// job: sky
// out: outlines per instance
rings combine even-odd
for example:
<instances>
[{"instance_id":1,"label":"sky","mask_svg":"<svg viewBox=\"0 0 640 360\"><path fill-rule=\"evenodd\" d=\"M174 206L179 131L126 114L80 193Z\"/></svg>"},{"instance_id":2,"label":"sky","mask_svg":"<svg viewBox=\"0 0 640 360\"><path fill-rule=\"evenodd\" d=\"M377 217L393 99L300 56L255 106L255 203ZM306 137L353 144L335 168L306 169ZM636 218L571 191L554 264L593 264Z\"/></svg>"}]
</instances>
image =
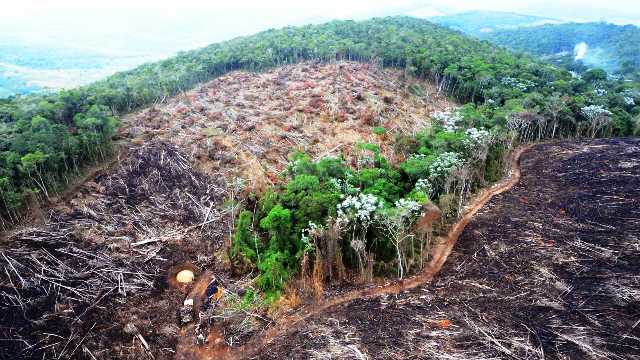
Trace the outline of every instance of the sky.
<instances>
[{"instance_id":1,"label":"sky","mask_svg":"<svg viewBox=\"0 0 640 360\"><path fill-rule=\"evenodd\" d=\"M572 21L607 21L621 24L632 23L640 26L640 0L513 0L507 1L487 0L236 0L9 0L3 3L0 15L0 52L5 44L22 46L53 54L62 49L68 53L94 54L110 61L108 66L92 73L72 71L61 73L18 67L0 62L0 77L10 74L19 78L36 79L40 84L51 79L61 79L60 83L76 85L146 62L158 60L174 55L177 51L193 49L239 36L248 35L271 28L324 22L333 19L349 19L360 20L376 16L403 15L428 17L472 10L506 11Z\"/></svg>"},{"instance_id":2,"label":"sky","mask_svg":"<svg viewBox=\"0 0 640 360\"><path fill-rule=\"evenodd\" d=\"M636 23L640 18L640 2L632 0L549 0L485 0L481 1L473 0L325 0L238 0L232 1L198 0L66 0L45 1L39 0L19 0L3 4L3 12L0 17L11 17L17 14L31 14L48 10L113 9L123 10L130 9L161 9L170 13L178 9L208 9L238 15L245 11L259 12L267 17L272 16L282 17L285 13L292 17L317 16L341 18L366 17L376 13L405 8L433 7L433 13L475 10L491 10L524 12L537 15L559 17L576 17L591 20L603 18L624 18Z\"/></svg>"},{"instance_id":3,"label":"sky","mask_svg":"<svg viewBox=\"0 0 640 360\"><path fill-rule=\"evenodd\" d=\"M0 14L0 39L12 37L30 44L41 45L55 43L64 46L135 55L136 49L140 53L148 53L166 47L168 53L197 47L238 36L250 34L270 28L321 22L333 19L363 19L375 16L396 15L407 15L426 17L471 10L491 10L515 12L576 21L592 21L603 20L619 23L632 23L640 25L640 1L628 0L512 0L508 1L488 0L321 0L236 0L232 1L202 0L58 0L51 1L32 0L6 1ZM135 49L131 44L136 43Z\"/></svg>"}]
</instances>

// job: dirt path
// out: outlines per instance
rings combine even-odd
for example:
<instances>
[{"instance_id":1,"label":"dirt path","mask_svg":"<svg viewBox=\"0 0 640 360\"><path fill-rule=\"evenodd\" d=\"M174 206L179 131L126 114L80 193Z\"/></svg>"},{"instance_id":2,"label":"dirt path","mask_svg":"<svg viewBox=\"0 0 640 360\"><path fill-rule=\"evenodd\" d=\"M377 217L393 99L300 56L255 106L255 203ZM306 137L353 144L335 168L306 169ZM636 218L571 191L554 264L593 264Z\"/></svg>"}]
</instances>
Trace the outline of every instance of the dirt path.
<instances>
[{"instance_id":1,"label":"dirt path","mask_svg":"<svg viewBox=\"0 0 640 360\"><path fill-rule=\"evenodd\" d=\"M605 139L601 140L536 145L535 149L522 156L523 179L510 191L505 193L521 175L517 172L476 201L459 225L453 229L448 245L425 273L404 283L350 294L283 322L289 328L281 330L274 328L264 334L263 340L249 346L234 356L273 359L341 358L498 359L640 359L640 251L640 139ZM440 274L434 279L433 274L449 257ZM457 235L461 235L454 252L450 252Z\"/></svg>"},{"instance_id":2,"label":"dirt path","mask_svg":"<svg viewBox=\"0 0 640 360\"><path fill-rule=\"evenodd\" d=\"M442 267L464 229L478 211L494 196L508 190L520 180L520 170L518 164L520 157L526 150L531 149L531 144L516 149L512 154L509 166L510 170L507 178L478 194L476 198L466 207L463 215L460 219L451 229L446 238L432 249L432 259L423 272L401 281L393 282L383 286L353 290L328 300L302 308L292 315L283 318L264 332L256 337L250 342L238 348L221 350L218 346L210 352L200 351L197 356L202 359L217 359L222 358L229 359L248 358L258 356L269 344L275 340L292 333L305 325L305 320L323 313L334 307L354 301L374 298L384 295L395 294L421 286L432 280Z\"/></svg>"}]
</instances>

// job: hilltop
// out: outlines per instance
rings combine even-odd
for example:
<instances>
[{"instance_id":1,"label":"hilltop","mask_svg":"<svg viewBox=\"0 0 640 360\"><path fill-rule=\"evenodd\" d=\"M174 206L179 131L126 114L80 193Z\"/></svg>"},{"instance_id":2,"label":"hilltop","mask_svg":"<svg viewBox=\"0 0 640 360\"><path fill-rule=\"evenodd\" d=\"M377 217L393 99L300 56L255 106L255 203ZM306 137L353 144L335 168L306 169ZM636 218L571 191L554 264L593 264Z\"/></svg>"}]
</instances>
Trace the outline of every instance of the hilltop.
<instances>
[{"instance_id":1,"label":"hilltop","mask_svg":"<svg viewBox=\"0 0 640 360\"><path fill-rule=\"evenodd\" d=\"M257 343L255 334L279 334L277 324L287 324L288 314L301 320L322 299L367 293L380 294L404 287L402 280L377 288L397 278L419 286L426 275L434 276L472 215L499 190L508 190L502 178L513 186L519 145L559 138L624 136L640 132L640 94L637 84L611 78L601 71L586 72L581 79L562 69L418 19L395 17L358 22L342 21L273 30L212 45L117 74L87 86L46 95L19 97L0 102L0 221L5 231L0 246L5 272L0 272L0 315L3 353L18 357L95 358L207 358Z\"/></svg>"}]
</instances>

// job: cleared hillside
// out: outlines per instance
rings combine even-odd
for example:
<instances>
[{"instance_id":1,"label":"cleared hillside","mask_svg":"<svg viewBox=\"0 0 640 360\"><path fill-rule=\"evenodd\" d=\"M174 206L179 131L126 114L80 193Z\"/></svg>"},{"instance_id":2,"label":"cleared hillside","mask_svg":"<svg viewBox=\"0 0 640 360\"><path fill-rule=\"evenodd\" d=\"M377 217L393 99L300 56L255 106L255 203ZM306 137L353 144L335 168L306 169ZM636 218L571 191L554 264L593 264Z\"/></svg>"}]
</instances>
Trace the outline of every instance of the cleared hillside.
<instances>
[{"instance_id":1,"label":"cleared hillside","mask_svg":"<svg viewBox=\"0 0 640 360\"><path fill-rule=\"evenodd\" d=\"M1 274L2 337L11 341L0 343L2 354L20 357L58 356L62 358L90 357L89 352L104 358L137 358L151 354L158 358L172 358L178 342L192 343L193 337L178 326L177 312L185 296L185 287L173 287L166 280L176 266L191 268L204 280L213 273L224 279L231 296L251 282L251 277L239 277L230 271L225 245L234 230L233 224L237 211L232 204L241 197L238 179L254 184L247 192L284 179L279 177L290 154L299 149L318 156L357 153L356 143L376 140L389 154L395 138L371 133L375 125L409 133L429 125L429 113L456 105L437 95L430 83L402 77L402 72L369 64L339 62L331 64L304 63L264 73L233 72L160 105L128 116L121 132L121 148L114 164L96 174L62 202L42 213L39 225L32 224L8 233L1 245L3 265L12 271ZM230 309L226 336L239 341L265 325L264 321ZM136 333L141 334L149 346L148 350L136 339ZM410 88L423 90L420 96L409 93Z\"/></svg>"},{"instance_id":2,"label":"cleared hillside","mask_svg":"<svg viewBox=\"0 0 640 360\"><path fill-rule=\"evenodd\" d=\"M406 77L403 71L382 68L376 65L351 62L339 62L331 64L311 63L306 62L262 73L232 72L167 102L131 115L126 119L127 128L122 133L136 138L135 142L156 139L172 142L196 159L198 165L205 173L241 177L259 190L282 180L278 178L287 168L292 153L302 151L316 159L326 156L344 155L347 161L356 164L359 149L355 145L365 143L379 143L383 155L393 161L396 155L393 150L394 133L415 133L429 125L431 112L449 110L457 105L441 95L431 83ZM382 128L390 134L373 134L374 127Z\"/></svg>"}]
</instances>

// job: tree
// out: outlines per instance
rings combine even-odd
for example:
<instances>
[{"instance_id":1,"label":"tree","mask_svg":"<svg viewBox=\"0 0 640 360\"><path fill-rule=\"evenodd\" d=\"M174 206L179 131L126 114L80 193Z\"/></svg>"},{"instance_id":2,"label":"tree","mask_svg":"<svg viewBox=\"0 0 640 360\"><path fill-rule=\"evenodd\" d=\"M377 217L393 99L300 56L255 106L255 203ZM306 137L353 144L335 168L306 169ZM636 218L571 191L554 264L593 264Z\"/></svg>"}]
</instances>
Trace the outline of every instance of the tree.
<instances>
[{"instance_id":1,"label":"tree","mask_svg":"<svg viewBox=\"0 0 640 360\"><path fill-rule=\"evenodd\" d=\"M554 93L552 96L547 99L545 106L545 110L547 114L551 119L552 127L550 137L555 139L556 132L558 127L560 124L560 119L570 113L570 109L568 106L567 98L558 93Z\"/></svg>"},{"instance_id":2,"label":"tree","mask_svg":"<svg viewBox=\"0 0 640 360\"><path fill-rule=\"evenodd\" d=\"M607 79L607 74L605 70L601 69L593 69L586 71L582 76L582 78L585 82L590 83L595 83L608 80Z\"/></svg>"},{"instance_id":3,"label":"tree","mask_svg":"<svg viewBox=\"0 0 640 360\"><path fill-rule=\"evenodd\" d=\"M376 214L376 226L382 231L384 235L393 245L396 251L396 257L398 268L398 275L399 279L403 279L405 270L407 266L406 261L408 244L415 236L410 230L422 208L422 205L415 201L411 200L401 199L395 203L395 207L380 209Z\"/></svg>"},{"instance_id":4,"label":"tree","mask_svg":"<svg viewBox=\"0 0 640 360\"><path fill-rule=\"evenodd\" d=\"M611 117L612 113L610 111L599 105L589 105L591 106L582 107L581 110L582 115L589 121L590 125L590 135L593 139L599 131L610 125L612 121Z\"/></svg>"},{"instance_id":5,"label":"tree","mask_svg":"<svg viewBox=\"0 0 640 360\"><path fill-rule=\"evenodd\" d=\"M21 164L20 168L22 172L26 173L40 189L44 193L47 198L49 198L49 196L45 182L42 175L42 169L41 169L48 156L40 151L35 151L37 152L27 154L21 158Z\"/></svg>"}]
</instances>

